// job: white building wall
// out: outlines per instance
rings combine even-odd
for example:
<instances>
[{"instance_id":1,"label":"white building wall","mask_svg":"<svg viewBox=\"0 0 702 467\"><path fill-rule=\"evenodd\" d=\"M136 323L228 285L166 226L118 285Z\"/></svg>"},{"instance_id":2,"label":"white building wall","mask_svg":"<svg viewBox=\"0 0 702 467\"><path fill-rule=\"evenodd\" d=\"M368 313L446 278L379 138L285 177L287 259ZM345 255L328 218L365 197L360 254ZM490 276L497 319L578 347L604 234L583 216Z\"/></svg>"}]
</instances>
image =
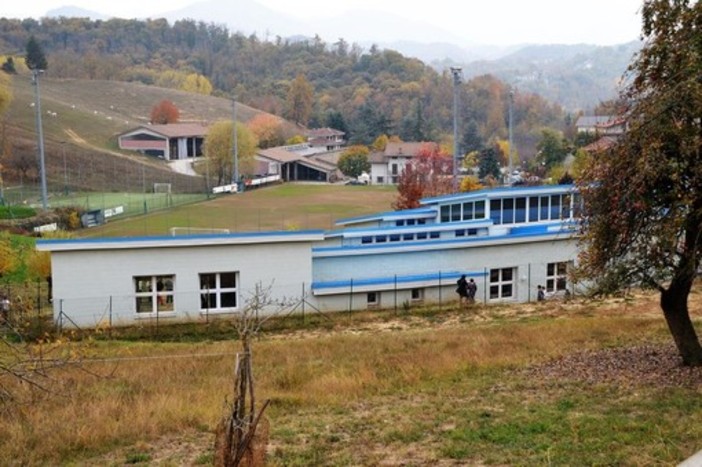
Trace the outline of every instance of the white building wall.
<instances>
[{"instance_id":1,"label":"white building wall","mask_svg":"<svg viewBox=\"0 0 702 467\"><path fill-rule=\"evenodd\" d=\"M137 323L142 319L156 319L150 314L137 314L135 310L134 276L175 275L174 298L175 313L161 313L158 319L191 319L201 317L199 286L199 273L239 272L239 307L260 282L263 287L272 286L272 299L300 298L303 282L311 283L311 256L309 243L282 243L276 244L231 245L95 251L52 252L54 317L62 313L77 325L91 327L100 325Z\"/></svg>"},{"instance_id":2,"label":"white building wall","mask_svg":"<svg viewBox=\"0 0 702 467\"><path fill-rule=\"evenodd\" d=\"M419 252L400 252L392 254L368 254L357 256L345 256L314 258L314 284L337 281L345 284L336 288L316 288L314 292L320 309L325 310L368 309L367 292L380 292L381 308L410 300L411 288L423 289L424 302L456 300L455 283L461 273L474 280L478 286L476 300L480 302L506 301L511 302L535 301L537 286L546 284L547 263L573 261L577 253L577 239L560 238L555 240L535 241L520 244L508 243L500 245L456 248ZM513 297L505 300L490 300L488 292L490 269L515 268ZM352 300L348 297L351 293L355 294ZM418 280L411 280L414 275Z\"/></svg>"}]
</instances>

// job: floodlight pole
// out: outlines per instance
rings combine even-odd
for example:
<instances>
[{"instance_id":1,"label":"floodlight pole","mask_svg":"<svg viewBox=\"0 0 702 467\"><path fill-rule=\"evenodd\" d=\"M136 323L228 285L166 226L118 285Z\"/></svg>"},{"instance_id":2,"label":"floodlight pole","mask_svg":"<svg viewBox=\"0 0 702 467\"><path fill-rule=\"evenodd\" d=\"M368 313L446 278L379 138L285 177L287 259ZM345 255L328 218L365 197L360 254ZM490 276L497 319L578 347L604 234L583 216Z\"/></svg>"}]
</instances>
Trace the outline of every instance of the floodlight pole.
<instances>
[{"instance_id":1,"label":"floodlight pole","mask_svg":"<svg viewBox=\"0 0 702 467\"><path fill-rule=\"evenodd\" d=\"M38 138L38 145L40 168L41 191L42 201L42 206L43 210L48 210L47 193L46 170L45 164L44 141L42 123L42 115L40 101L39 76L45 70L32 69L32 82L35 88L35 99L36 123Z\"/></svg>"},{"instance_id":2,"label":"floodlight pole","mask_svg":"<svg viewBox=\"0 0 702 467\"><path fill-rule=\"evenodd\" d=\"M459 156L458 127L458 103L459 91L461 80L462 67L451 67L450 69L453 76L453 131L454 143L453 166L453 191L454 193L458 192L458 176L457 163Z\"/></svg>"},{"instance_id":3,"label":"floodlight pole","mask_svg":"<svg viewBox=\"0 0 702 467\"><path fill-rule=\"evenodd\" d=\"M508 159L508 171L509 169L508 178L508 184L510 184L513 168L512 164L513 144L513 106L514 92L511 90L509 94L508 119L509 140Z\"/></svg>"},{"instance_id":4,"label":"floodlight pole","mask_svg":"<svg viewBox=\"0 0 702 467\"><path fill-rule=\"evenodd\" d=\"M236 191L239 192L239 169L238 152L237 129L237 114L236 95L232 99L233 128L232 130L233 146L232 150L233 164L232 184L236 185Z\"/></svg>"}]
</instances>

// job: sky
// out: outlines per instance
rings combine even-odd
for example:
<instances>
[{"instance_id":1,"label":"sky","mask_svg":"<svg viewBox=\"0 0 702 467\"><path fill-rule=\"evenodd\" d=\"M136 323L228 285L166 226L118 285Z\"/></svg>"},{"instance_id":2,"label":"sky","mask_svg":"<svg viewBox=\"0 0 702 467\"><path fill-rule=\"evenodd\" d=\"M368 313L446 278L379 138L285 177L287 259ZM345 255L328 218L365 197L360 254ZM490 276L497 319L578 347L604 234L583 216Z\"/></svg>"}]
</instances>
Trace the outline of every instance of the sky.
<instances>
[{"instance_id":1,"label":"sky","mask_svg":"<svg viewBox=\"0 0 702 467\"><path fill-rule=\"evenodd\" d=\"M413 21L423 21L442 28L459 37L468 37L483 44L506 45L525 43L548 43L569 44L584 43L602 45L618 44L638 39L641 27L639 8L644 0L432 0L428 2L400 0L255 0L270 8L304 19L319 19L340 14L350 10L372 10L381 12L389 12ZM198 0L124 0L116 1L94 0L26 0L22 1L3 2L0 15L13 18L40 17L50 10L64 6L71 5L110 15L132 18L140 18L178 9L198 2ZM411 36L396 39L413 40Z\"/></svg>"}]
</instances>

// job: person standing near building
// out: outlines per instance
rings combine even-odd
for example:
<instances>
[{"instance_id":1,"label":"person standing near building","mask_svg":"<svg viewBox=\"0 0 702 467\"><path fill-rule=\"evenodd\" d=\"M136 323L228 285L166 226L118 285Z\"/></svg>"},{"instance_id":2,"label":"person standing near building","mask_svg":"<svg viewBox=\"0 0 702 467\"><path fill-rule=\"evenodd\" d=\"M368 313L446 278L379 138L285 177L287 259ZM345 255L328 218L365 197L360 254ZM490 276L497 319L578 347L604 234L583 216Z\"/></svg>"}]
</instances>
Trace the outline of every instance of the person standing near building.
<instances>
[{"instance_id":1,"label":"person standing near building","mask_svg":"<svg viewBox=\"0 0 702 467\"><path fill-rule=\"evenodd\" d=\"M459 304L462 305L468 301L468 283L465 275L461 275L457 282L456 292L459 296Z\"/></svg>"},{"instance_id":2,"label":"person standing near building","mask_svg":"<svg viewBox=\"0 0 702 467\"><path fill-rule=\"evenodd\" d=\"M475 297L477 290L477 284L475 284L474 280L471 278L467 284L467 294L468 302L472 304L473 303L475 302Z\"/></svg>"}]
</instances>

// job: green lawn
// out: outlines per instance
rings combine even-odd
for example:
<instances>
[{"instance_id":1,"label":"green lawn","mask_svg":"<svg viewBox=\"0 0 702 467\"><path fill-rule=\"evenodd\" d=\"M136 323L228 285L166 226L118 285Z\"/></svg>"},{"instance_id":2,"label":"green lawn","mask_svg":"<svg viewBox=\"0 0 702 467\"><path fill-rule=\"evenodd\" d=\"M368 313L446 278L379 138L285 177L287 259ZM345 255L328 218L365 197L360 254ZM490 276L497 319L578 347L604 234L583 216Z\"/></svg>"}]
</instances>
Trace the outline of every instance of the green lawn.
<instances>
[{"instance_id":1,"label":"green lawn","mask_svg":"<svg viewBox=\"0 0 702 467\"><path fill-rule=\"evenodd\" d=\"M186 204L155 212L149 204L148 214L121 220L116 219L102 226L83 231L78 234L92 237L101 236L168 235L171 227L199 229L227 229L234 232L285 230L330 229L338 219L391 210L391 204L396 196L396 189L391 187L289 184L283 184L277 186L248 191L237 195L223 195L208 201ZM134 194L129 208L143 213L144 195ZM91 206L101 200L99 195L90 194ZM153 206L160 200L163 204L163 195L154 195Z\"/></svg>"}]
</instances>

